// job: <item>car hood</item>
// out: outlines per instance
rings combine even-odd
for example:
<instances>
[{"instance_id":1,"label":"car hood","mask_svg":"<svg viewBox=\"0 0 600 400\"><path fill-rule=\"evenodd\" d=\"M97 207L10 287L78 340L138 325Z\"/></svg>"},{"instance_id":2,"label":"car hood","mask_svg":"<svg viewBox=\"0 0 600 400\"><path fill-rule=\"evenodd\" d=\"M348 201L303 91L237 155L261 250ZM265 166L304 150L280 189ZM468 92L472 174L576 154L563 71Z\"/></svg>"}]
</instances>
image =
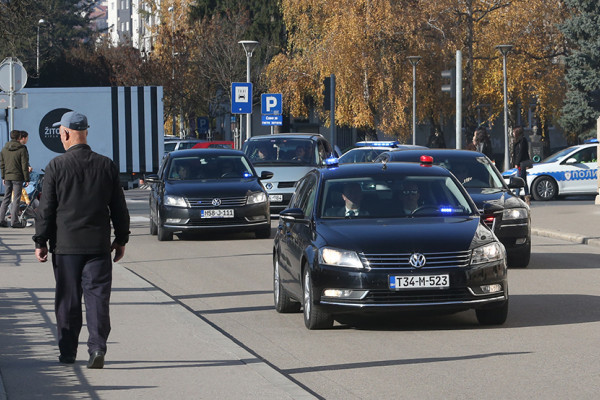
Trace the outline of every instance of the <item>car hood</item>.
<instances>
[{"instance_id":1,"label":"car hood","mask_svg":"<svg viewBox=\"0 0 600 400\"><path fill-rule=\"evenodd\" d=\"M484 188L467 188L467 190L479 210L483 209L484 203L491 203L506 208L525 207L525 203L511 192L504 189Z\"/></svg>"},{"instance_id":2,"label":"car hood","mask_svg":"<svg viewBox=\"0 0 600 400\"><path fill-rule=\"evenodd\" d=\"M165 182L165 194L180 196L188 198L203 197L236 197L245 196L250 192L263 191L262 187L255 178L243 178L241 179L207 180L187 181L169 181Z\"/></svg>"},{"instance_id":3,"label":"car hood","mask_svg":"<svg viewBox=\"0 0 600 400\"><path fill-rule=\"evenodd\" d=\"M467 217L423 217L419 218L371 219L338 219L330 221L321 221L317 223L317 230L324 241L324 245L345 249L350 249L366 253L399 253L422 252L451 252L469 250L480 222L479 218ZM493 235L489 233L487 241L491 240Z\"/></svg>"},{"instance_id":4,"label":"car hood","mask_svg":"<svg viewBox=\"0 0 600 400\"><path fill-rule=\"evenodd\" d=\"M263 179L262 182L296 182L299 180L310 171L316 168L315 166L292 166L288 165L266 164L261 165L254 165L254 168L259 176L264 171L268 171L273 173L273 177L270 179Z\"/></svg>"}]
</instances>

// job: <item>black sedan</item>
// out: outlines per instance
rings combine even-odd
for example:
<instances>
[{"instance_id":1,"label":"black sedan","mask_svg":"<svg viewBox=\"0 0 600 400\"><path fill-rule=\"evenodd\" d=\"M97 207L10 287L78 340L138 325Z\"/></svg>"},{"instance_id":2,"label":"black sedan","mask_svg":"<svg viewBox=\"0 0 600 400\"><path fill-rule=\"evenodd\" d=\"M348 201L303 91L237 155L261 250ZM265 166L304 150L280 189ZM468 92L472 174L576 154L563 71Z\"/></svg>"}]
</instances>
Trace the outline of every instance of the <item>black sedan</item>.
<instances>
[{"instance_id":1,"label":"black sedan","mask_svg":"<svg viewBox=\"0 0 600 400\"><path fill-rule=\"evenodd\" d=\"M368 312L434 311L453 312L475 309L480 324L503 324L508 314L508 292L505 248L481 219L477 208L465 190L451 173L443 168L432 166L429 157L423 163L349 164L311 171L299 182L289 208L281 212L273 250L274 307L280 313L304 310L304 321L308 329L329 328L336 317L347 313Z\"/></svg>"},{"instance_id":2,"label":"black sedan","mask_svg":"<svg viewBox=\"0 0 600 400\"><path fill-rule=\"evenodd\" d=\"M191 149L171 152L165 156L157 174L147 175L144 179L151 184L150 207L150 233L158 236L159 241L173 240L173 233L200 231L225 230L238 232L245 231L254 231L257 238L269 238L271 233L268 195L259 180L272 178L272 173L265 171L258 177L250 162L243 152L235 150L207 149Z\"/></svg>"},{"instance_id":3,"label":"black sedan","mask_svg":"<svg viewBox=\"0 0 600 400\"><path fill-rule=\"evenodd\" d=\"M512 189L523 188L525 183L521 178L513 177L507 185L494 164L482 153L464 150L441 149L389 151L378 156L375 162L417 162L422 155L433 156L433 163L444 167L454 174L466 189L482 214L482 219L493 231L506 248L508 267L525 268L529 263L531 251L531 220L529 207L524 201L514 194Z\"/></svg>"}]
</instances>

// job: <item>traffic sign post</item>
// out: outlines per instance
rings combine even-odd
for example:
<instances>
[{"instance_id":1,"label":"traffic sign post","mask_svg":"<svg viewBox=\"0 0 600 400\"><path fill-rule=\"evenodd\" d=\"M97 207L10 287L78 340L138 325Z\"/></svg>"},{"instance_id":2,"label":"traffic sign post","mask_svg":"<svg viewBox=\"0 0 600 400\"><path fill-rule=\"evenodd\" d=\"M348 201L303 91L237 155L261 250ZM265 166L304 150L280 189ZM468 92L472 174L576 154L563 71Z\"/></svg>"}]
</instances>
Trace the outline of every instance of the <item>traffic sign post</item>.
<instances>
[{"instance_id":1,"label":"traffic sign post","mask_svg":"<svg viewBox=\"0 0 600 400\"><path fill-rule=\"evenodd\" d=\"M232 83L232 90L231 97L232 101L231 112L233 114L252 114L252 83Z\"/></svg>"},{"instance_id":2,"label":"traffic sign post","mask_svg":"<svg viewBox=\"0 0 600 400\"><path fill-rule=\"evenodd\" d=\"M9 133L14 129L14 109L18 108L15 103L15 93L22 89L25 85L27 81L27 73L21 62L15 58L9 57L4 59L0 65L0 89L4 91L8 92L8 106L6 107L9 111ZM27 96L19 98L21 108L27 108Z\"/></svg>"}]
</instances>

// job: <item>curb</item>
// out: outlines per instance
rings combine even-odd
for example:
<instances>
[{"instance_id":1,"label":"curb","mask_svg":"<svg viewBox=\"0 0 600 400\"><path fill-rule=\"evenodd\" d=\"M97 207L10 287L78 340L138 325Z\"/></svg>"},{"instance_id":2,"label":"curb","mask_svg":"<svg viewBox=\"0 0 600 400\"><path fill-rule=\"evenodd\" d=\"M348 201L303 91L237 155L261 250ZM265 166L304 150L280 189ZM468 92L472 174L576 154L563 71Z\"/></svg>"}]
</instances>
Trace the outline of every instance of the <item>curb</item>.
<instances>
[{"instance_id":1,"label":"curb","mask_svg":"<svg viewBox=\"0 0 600 400\"><path fill-rule=\"evenodd\" d=\"M540 236L558 239L571 242L573 243L589 245L596 247L600 247L600 237L590 237L583 235L546 229L532 228L530 233L537 236Z\"/></svg>"}]
</instances>

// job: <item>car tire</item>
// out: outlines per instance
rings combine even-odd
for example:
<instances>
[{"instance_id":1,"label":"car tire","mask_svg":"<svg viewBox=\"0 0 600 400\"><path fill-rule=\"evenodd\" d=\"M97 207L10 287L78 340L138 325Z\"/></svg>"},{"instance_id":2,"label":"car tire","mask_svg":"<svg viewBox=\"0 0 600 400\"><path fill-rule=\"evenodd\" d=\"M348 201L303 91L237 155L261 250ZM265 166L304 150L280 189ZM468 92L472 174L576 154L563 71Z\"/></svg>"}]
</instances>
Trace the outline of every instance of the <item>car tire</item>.
<instances>
[{"instance_id":1,"label":"car tire","mask_svg":"<svg viewBox=\"0 0 600 400\"><path fill-rule=\"evenodd\" d=\"M534 199L540 201L548 201L553 199L557 197L558 193L558 186L556 182L552 177L543 176L536 179L533 183L531 187L531 193Z\"/></svg>"},{"instance_id":2,"label":"car tire","mask_svg":"<svg viewBox=\"0 0 600 400\"><path fill-rule=\"evenodd\" d=\"M303 301L304 313L303 311L305 325L309 330L326 329L333 327L333 317L329 314L317 309L314 305L314 289L310 275L310 269L306 267L303 274Z\"/></svg>"},{"instance_id":3,"label":"car tire","mask_svg":"<svg viewBox=\"0 0 600 400\"><path fill-rule=\"evenodd\" d=\"M255 231L255 237L259 239L267 239L271 237L271 229L270 224L268 227L259 229L260 230Z\"/></svg>"},{"instance_id":4,"label":"car tire","mask_svg":"<svg viewBox=\"0 0 600 400\"><path fill-rule=\"evenodd\" d=\"M151 215L150 216L150 235L154 236L157 235L158 231L158 229L157 225L154 221Z\"/></svg>"},{"instance_id":5,"label":"car tire","mask_svg":"<svg viewBox=\"0 0 600 400\"><path fill-rule=\"evenodd\" d=\"M279 270L279 262L275 256L274 263L273 279L274 295L274 302L275 308L278 313L292 313L299 312L302 305L298 302L293 301L281 284Z\"/></svg>"},{"instance_id":6,"label":"car tire","mask_svg":"<svg viewBox=\"0 0 600 400\"><path fill-rule=\"evenodd\" d=\"M509 303L507 299L502 305L498 307L477 309L476 314L477 319L480 325L500 325L504 324L507 318L508 312L508 307Z\"/></svg>"},{"instance_id":7,"label":"car tire","mask_svg":"<svg viewBox=\"0 0 600 400\"><path fill-rule=\"evenodd\" d=\"M507 251L507 264L509 268L526 268L530 262L531 250L531 242L529 241L526 247L511 251Z\"/></svg>"},{"instance_id":8,"label":"car tire","mask_svg":"<svg viewBox=\"0 0 600 400\"><path fill-rule=\"evenodd\" d=\"M157 224L157 232L158 240L161 241L172 241L173 239L173 232L169 231L165 229L161 221L160 214L158 214L157 219L158 219Z\"/></svg>"}]
</instances>

